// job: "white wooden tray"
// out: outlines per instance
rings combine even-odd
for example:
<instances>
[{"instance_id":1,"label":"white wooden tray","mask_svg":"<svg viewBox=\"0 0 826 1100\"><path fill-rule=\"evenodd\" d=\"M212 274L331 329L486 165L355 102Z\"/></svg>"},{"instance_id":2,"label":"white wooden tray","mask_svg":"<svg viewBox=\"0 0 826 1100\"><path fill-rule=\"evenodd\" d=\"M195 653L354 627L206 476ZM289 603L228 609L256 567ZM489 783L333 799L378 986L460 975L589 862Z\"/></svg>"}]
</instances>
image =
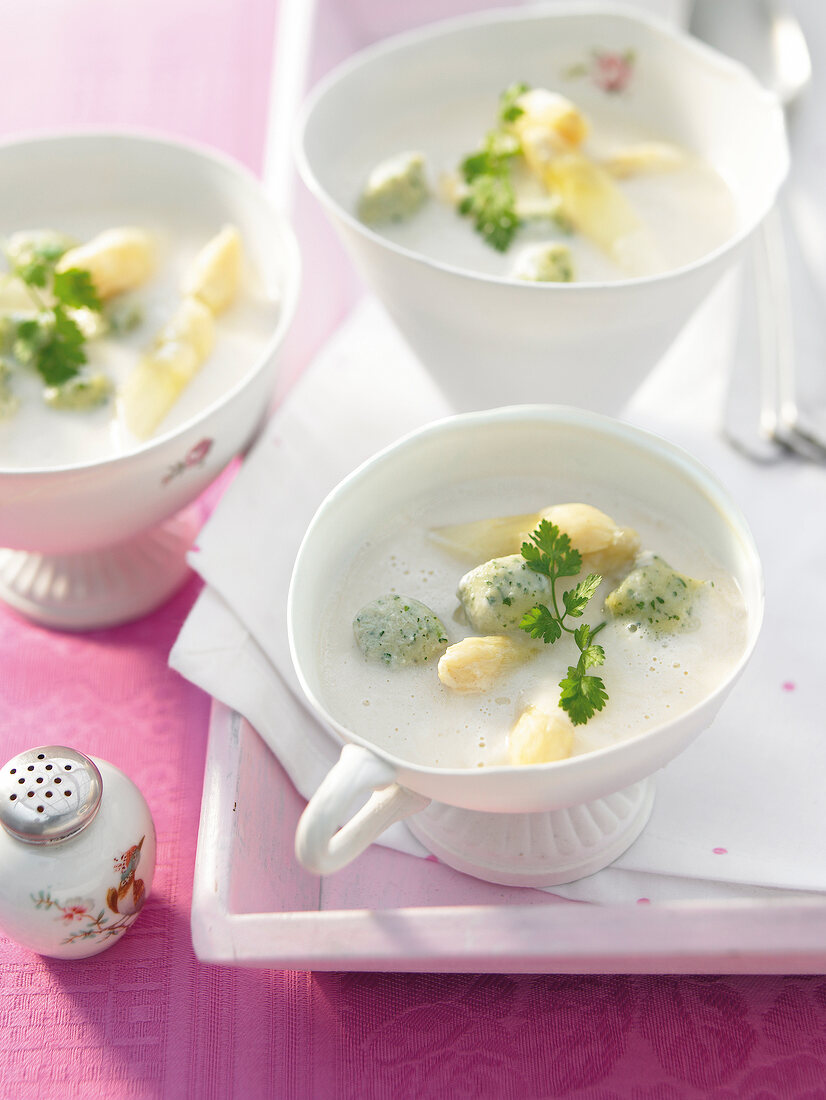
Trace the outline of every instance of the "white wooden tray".
<instances>
[{"instance_id":1,"label":"white wooden tray","mask_svg":"<svg viewBox=\"0 0 826 1100\"><path fill-rule=\"evenodd\" d=\"M755 901L607 907L568 902L541 891L493 886L470 878L441 865L374 846L351 866L322 881L299 867L293 853L294 829L304 803L256 732L238 715L216 702L212 709L192 905L192 929L195 951L204 962L288 969L490 972L826 973L826 901ZM279 7L269 129L265 149L265 181L282 206L290 209L306 261L303 297L285 349L282 393L344 318L361 292L359 281L312 197L296 181L291 154L292 124L305 89L349 53L412 24L509 0L441 0L440 5L372 5L370 20L363 5L351 9L337 0L283 0ZM663 14L680 0L638 0Z\"/></svg>"},{"instance_id":2,"label":"white wooden tray","mask_svg":"<svg viewBox=\"0 0 826 1100\"><path fill-rule=\"evenodd\" d=\"M374 846L347 869L322 880L302 870L292 851L295 825L304 804L270 751L244 719L216 701L212 707L192 904L192 933L196 955L205 962L279 969L539 973L823 973L826 969L826 901L751 901L698 904L597 906L564 901L541 891L499 887L471 879L444 866Z\"/></svg>"}]
</instances>

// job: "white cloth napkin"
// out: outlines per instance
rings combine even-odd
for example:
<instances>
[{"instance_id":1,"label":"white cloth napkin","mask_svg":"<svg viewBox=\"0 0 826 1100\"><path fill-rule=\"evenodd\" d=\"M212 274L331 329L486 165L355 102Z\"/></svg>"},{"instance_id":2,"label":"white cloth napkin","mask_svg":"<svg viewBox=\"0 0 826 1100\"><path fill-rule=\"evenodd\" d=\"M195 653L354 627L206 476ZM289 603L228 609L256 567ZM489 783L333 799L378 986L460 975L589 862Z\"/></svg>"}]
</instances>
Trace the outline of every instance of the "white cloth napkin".
<instances>
[{"instance_id":1,"label":"white cloth napkin","mask_svg":"<svg viewBox=\"0 0 826 1100\"><path fill-rule=\"evenodd\" d=\"M823 853L826 747L819 695L826 610L826 510L826 469L789 460L773 468L757 467L730 449L720 436L718 423L728 350L721 336L732 329L734 289L728 283L709 301L628 408L626 418L681 443L718 473L745 511L763 556L768 592L765 625L754 658L712 727L660 774L654 813L643 835L611 869L553 892L588 901L667 900L753 896L763 890L826 891L826 860ZM267 429L202 532L190 562L207 582L171 654L171 667L246 716L278 756L299 792L308 798L337 757L340 744L305 709L289 658L286 636L286 595L294 556L309 519L331 487L363 459L404 432L450 411L429 377L403 343L380 306L366 298L309 369ZM401 824L384 835L382 842L416 856L425 852Z\"/></svg>"}]
</instances>

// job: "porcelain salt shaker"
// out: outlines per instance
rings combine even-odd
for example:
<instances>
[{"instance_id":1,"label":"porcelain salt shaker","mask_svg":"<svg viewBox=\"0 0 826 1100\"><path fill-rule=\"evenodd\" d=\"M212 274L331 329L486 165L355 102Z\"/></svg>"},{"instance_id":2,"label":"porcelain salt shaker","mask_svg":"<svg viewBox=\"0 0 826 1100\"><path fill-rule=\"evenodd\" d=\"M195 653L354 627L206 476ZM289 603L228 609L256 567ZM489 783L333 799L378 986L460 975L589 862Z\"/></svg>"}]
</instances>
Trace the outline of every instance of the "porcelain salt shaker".
<instances>
[{"instance_id":1,"label":"porcelain salt shaker","mask_svg":"<svg viewBox=\"0 0 826 1100\"><path fill-rule=\"evenodd\" d=\"M6 763L0 773L0 927L10 938L42 955L68 959L92 956L118 941L135 920L149 894L155 866L156 848L154 825L147 804L137 787L115 766L66 747L46 746L23 752Z\"/></svg>"}]
</instances>

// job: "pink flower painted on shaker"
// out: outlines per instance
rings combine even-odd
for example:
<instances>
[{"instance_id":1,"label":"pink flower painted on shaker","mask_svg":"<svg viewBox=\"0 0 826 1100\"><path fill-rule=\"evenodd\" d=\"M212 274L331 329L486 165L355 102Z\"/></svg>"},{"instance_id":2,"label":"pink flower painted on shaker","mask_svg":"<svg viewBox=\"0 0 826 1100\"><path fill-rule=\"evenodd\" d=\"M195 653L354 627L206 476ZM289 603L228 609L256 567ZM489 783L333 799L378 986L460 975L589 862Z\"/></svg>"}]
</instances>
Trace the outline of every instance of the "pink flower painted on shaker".
<instances>
[{"instance_id":1,"label":"pink flower painted on shaker","mask_svg":"<svg viewBox=\"0 0 826 1100\"><path fill-rule=\"evenodd\" d=\"M712 850L714 854L719 855L728 854L728 850L724 847L716 847Z\"/></svg>"},{"instance_id":2,"label":"pink flower painted on shaker","mask_svg":"<svg viewBox=\"0 0 826 1100\"><path fill-rule=\"evenodd\" d=\"M60 913L57 919L69 923L90 917L90 913L94 906L94 900L86 898L74 897L62 903L57 899L52 897L49 891L39 891L38 895L31 895L35 908L48 910L54 908Z\"/></svg>"},{"instance_id":3,"label":"pink flower painted on shaker","mask_svg":"<svg viewBox=\"0 0 826 1100\"><path fill-rule=\"evenodd\" d=\"M627 87L633 74L635 56L633 51L628 50L623 53L595 51L592 74L593 82L603 91L610 94L622 93Z\"/></svg>"},{"instance_id":4,"label":"pink flower painted on shaker","mask_svg":"<svg viewBox=\"0 0 826 1100\"><path fill-rule=\"evenodd\" d=\"M796 688L796 684L791 681L785 681L782 685L782 690L786 692L793 692Z\"/></svg>"},{"instance_id":5,"label":"pink flower painted on shaker","mask_svg":"<svg viewBox=\"0 0 826 1100\"><path fill-rule=\"evenodd\" d=\"M41 890L30 896L35 909L49 911L53 909L57 910L56 920L69 925L81 922L81 927L68 932L62 944L100 937L106 939L121 935L134 921L146 898L145 883L134 875L140 861L141 850L145 837L141 837L139 842L113 858L113 872L121 877L118 885L110 888L107 894L107 907L119 917L113 923L103 907L95 914L97 907L93 899L77 897L68 898L64 903L52 895L50 890Z\"/></svg>"},{"instance_id":6,"label":"pink flower painted on shaker","mask_svg":"<svg viewBox=\"0 0 826 1100\"><path fill-rule=\"evenodd\" d=\"M83 920L88 914L93 905L92 901L88 899L70 898L65 903L62 908L61 919L68 923Z\"/></svg>"}]
</instances>

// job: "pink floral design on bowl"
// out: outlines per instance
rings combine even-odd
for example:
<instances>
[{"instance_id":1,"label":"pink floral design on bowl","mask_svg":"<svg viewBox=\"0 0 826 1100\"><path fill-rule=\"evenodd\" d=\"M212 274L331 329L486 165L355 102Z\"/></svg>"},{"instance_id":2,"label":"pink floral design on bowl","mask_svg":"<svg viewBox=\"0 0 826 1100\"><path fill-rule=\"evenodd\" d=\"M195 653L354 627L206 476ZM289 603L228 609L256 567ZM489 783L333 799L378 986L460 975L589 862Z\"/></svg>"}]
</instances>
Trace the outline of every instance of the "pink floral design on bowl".
<instances>
[{"instance_id":1,"label":"pink floral design on bowl","mask_svg":"<svg viewBox=\"0 0 826 1100\"><path fill-rule=\"evenodd\" d=\"M621 93L626 89L633 75L635 57L633 51L626 51L622 53L600 52L595 51L592 72L592 79L597 86L607 93Z\"/></svg>"},{"instance_id":2,"label":"pink floral design on bowl","mask_svg":"<svg viewBox=\"0 0 826 1100\"><path fill-rule=\"evenodd\" d=\"M214 444L213 438L204 438L190 448L184 457L171 465L162 480L164 486L183 473L188 469L200 467L204 463Z\"/></svg>"},{"instance_id":3,"label":"pink floral design on bowl","mask_svg":"<svg viewBox=\"0 0 826 1100\"><path fill-rule=\"evenodd\" d=\"M576 63L568 68L563 75L567 79L587 78L597 87L607 94L620 94L628 88L634 73L636 57L634 50L614 51L595 49L592 52L589 60Z\"/></svg>"}]
</instances>

